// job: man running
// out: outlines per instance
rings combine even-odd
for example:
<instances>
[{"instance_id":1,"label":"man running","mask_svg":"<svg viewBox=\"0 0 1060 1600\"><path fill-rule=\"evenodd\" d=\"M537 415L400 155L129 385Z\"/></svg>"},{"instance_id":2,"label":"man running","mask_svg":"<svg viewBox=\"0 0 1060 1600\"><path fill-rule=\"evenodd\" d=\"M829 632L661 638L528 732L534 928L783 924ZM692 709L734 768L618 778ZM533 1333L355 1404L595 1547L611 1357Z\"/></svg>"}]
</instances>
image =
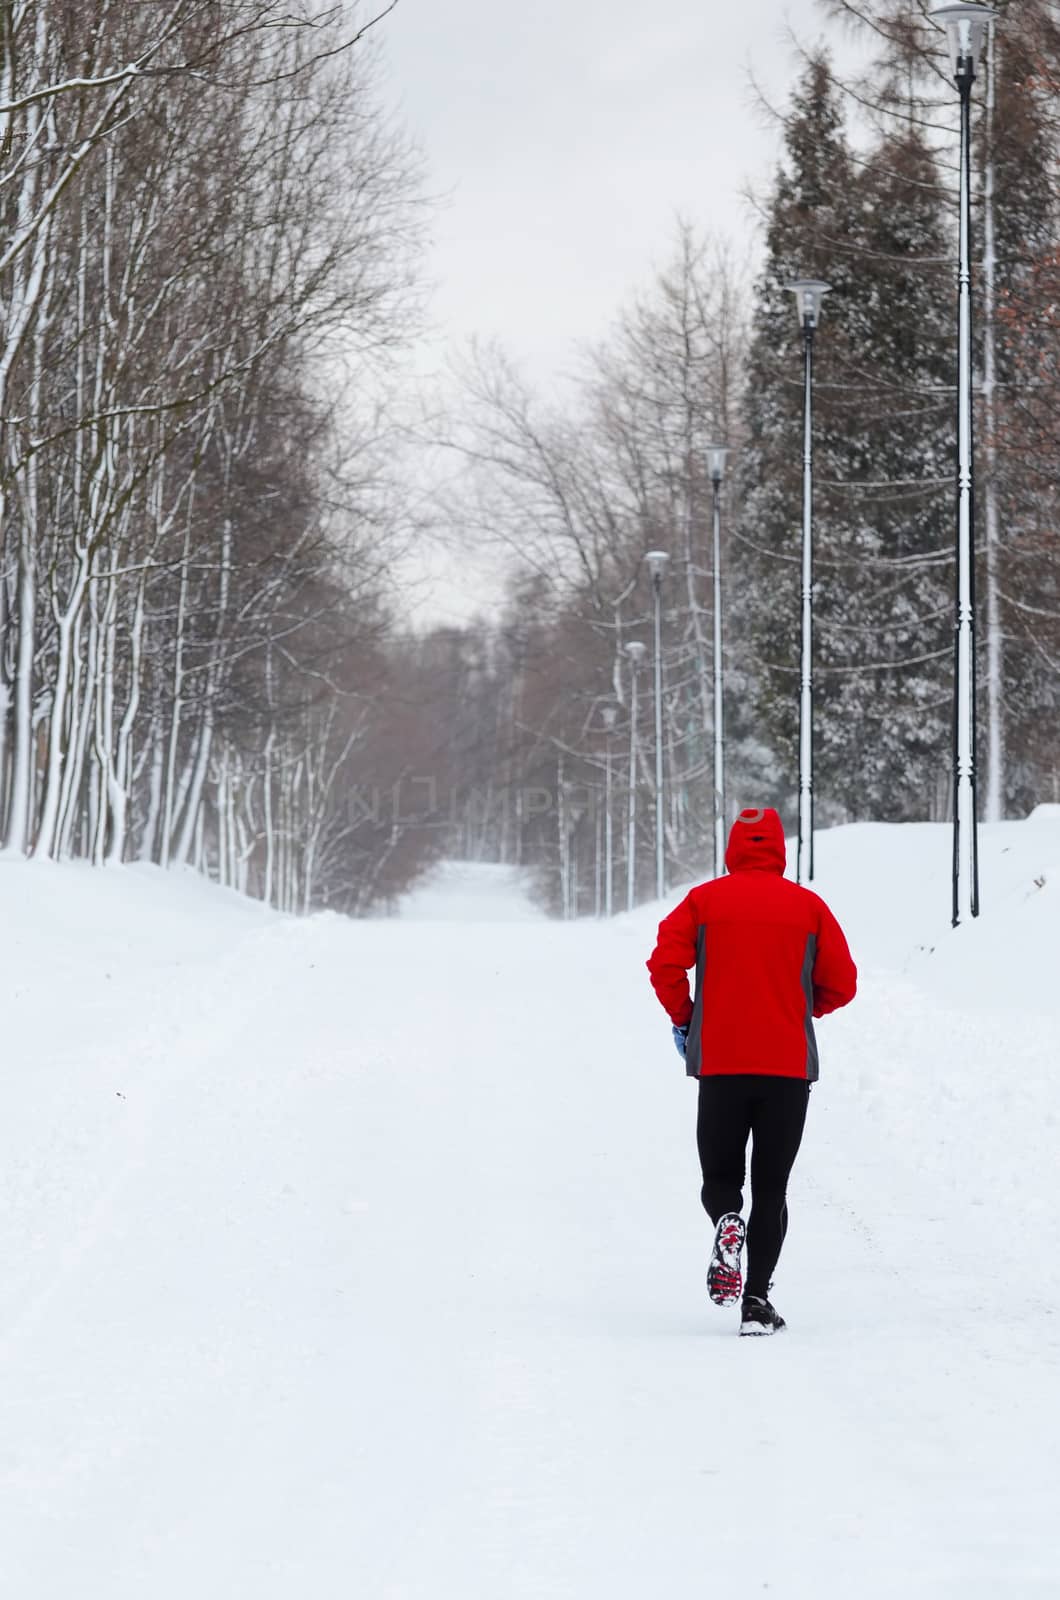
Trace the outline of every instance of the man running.
<instances>
[{"instance_id":1,"label":"man running","mask_svg":"<svg viewBox=\"0 0 1060 1600\"><path fill-rule=\"evenodd\" d=\"M786 855L783 827L776 810L744 810L733 825L726 856L727 875L696 887L660 924L656 947L647 964L655 993L671 1018L675 1040L689 1075L699 1079L697 1138L702 1174L702 1202L716 1227L707 1288L713 1302L728 1307L742 1297L741 1334L773 1334L786 1325L767 1298L787 1227L786 1184L802 1139L810 1085L819 1075L813 1020L847 1004L855 997L857 973L840 926L820 896L784 878ZM750 1175L752 1203L747 1226L741 1216L748 1136L753 1138ZM741 1277L741 1254L747 1240L747 1287ZM687 973L696 967L695 1002L691 998Z\"/></svg>"}]
</instances>

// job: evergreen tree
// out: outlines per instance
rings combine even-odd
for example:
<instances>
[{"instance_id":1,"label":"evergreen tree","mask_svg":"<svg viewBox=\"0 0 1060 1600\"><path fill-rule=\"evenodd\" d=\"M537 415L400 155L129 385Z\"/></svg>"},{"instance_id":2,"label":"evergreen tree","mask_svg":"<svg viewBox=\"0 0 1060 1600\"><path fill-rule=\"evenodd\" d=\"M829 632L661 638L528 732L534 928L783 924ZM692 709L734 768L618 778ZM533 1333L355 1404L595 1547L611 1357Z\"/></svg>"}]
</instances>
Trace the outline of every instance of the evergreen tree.
<instances>
[{"instance_id":1,"label":"evergreen tree","mask_svg":"<svg viewBox=\"0 0 1060 1600\"><path fill-rule=\"evenodd\" d=\"M741 517L731 568L733 650L740 681L753 697L759 745L772 753L774 781L792 804L797 785L800 476L802 453L802 341L788 284L799 276L819 276L843 289L844 258L834 249L855 219L842 209L851 192L853 172L827 58L814 59L797 91L785 131L786 159L780 168L770 206L764 265L755 289L743 425L745 446L739 462ZM819 467L831 462L829 427L819 412L816 439ZM819 496L817 526L819 536L828 518L828 507ZM835 479L827 466L823 476Z\"/></svg>"},{"instance_id":2,"label":"evergreen tree","mask_svg":"<svg viewBox=\"0 0 1060 1600\"><path fill-rule=\"evenodd\" d=\"M801 337L787 280L816 275L833 284L815 345L815 785L819 818L921 816L933 806L948 747L947 694L950 555L946 537L952 417L944 231L940 218L938 181L930 153L915 132L888 137L864 160L855 160L843 138L836 91L825 60L813 61L795 101L787 138L787 163L774 190L747 391L748 483L743 529L753 575L743 594L745 627L755 664L762 718L794 792L798 701L802 390Z\"/></svg>"},{"instance_id":3,"label":"evergreen tree","mask_svg":"<svg viewBox=\"0 0 1060 1600\"><path fill-rule=\"evenodd\" d=\"M975 295L976 463L981 810L987 817L1023 809L1043 794L1053 797L1060 738L1053 713L1060 660L1060 548L1051 532L1056 523L1060 450L1055 362L1057 292L1060 282L1057 230L1057 92L1060 88L1060 24L1049 0L998 0L992 47L983 52L974 95L973 291ZM904 0L829 0L828 8L838 20L858 25L875 52L871 65L858 79L838 87L856 108L893 136L904 130L932 138L948 182L940 202L951 255L956 251L956 103L942 30Z\"/></svg>"},{"instance_id":4,"label":"evergreen tree","mask_svg":"<svg viewBox=\"0 0 1060 1600\"><path fill-rule=\"evenodd\" d=\"M1060 426L1056 424L1060 395L1055 306L1060 285L1054 108L1060 81L1060 31L1048 5L1026 0L1021 5L1005 4L996 32L996 106L979 150L984 179L991 164L996 238L997 392L992 438L985 438L997 476L999 510L996 567L997 619L1002 645L997 664L1004 726L1004 800L1009 808L1021 812L1043 797L1054 799L1060 744L1055 713L1060 656L1060 548L1055 533L1060 506Z\"/></svg>"},{"instance_id":5,"label":"evergreen tree","mask_svg":"<svg viewBox=\"0 0 1060 1600\"><path fill-rule=\"evenodd\" d=\"M938 180L932 158L917 131L902 131L884 140L857 174L858 234L850 241L855 268L838 309L828 399L837 427L833 450L840 474L828 488L832 512L819 558L818 682L820 775L825 812L831 796L849 814L904 818L924 815L935 806L948 767L952 620L952 342L945 232L938 204Z\"/></svg>"}]
</instances>

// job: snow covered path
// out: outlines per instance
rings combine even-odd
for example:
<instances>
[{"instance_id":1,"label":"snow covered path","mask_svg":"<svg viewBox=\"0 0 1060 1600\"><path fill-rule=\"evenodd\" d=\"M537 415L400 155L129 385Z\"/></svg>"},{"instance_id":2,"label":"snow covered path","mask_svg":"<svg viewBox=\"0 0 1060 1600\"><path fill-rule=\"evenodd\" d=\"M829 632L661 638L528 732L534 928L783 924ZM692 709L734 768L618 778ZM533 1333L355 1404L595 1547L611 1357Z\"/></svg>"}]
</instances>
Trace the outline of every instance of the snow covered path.
<instances>
[{"instance_id":1,"label":"snow covered path","mask_svg":"<svg viewBox=\"0 0 1060 1600\"><path fill-rule=\"evenodd\" d=\"M870 970L860 1003L822 1030L824 1069L792 1195L792 1232L776 1292L791 1331L770 1343L746 1342L704 1296L707 1225L698 1210L693 1098L642 973L653 915L571 927L538 920L488 873L478 883L494 921L447 921L442 895L466 917L478 891L467 872L389 923L285 922L199 886L141 874L44 873L5 864L4 905L34 901L29 933L2 936L16 1001L5 1066L11 1104L0 1144L0 1591L22 1600L347 1600L612 1600L686 1592L978 1600L1059 1594L1060 1269L1056 1257L1056 1023L998 1003L981 1015L931 1000L921 971ZM59 970L75 976L64 1005L47 1006Z\"/></svg>"}]
</instances>

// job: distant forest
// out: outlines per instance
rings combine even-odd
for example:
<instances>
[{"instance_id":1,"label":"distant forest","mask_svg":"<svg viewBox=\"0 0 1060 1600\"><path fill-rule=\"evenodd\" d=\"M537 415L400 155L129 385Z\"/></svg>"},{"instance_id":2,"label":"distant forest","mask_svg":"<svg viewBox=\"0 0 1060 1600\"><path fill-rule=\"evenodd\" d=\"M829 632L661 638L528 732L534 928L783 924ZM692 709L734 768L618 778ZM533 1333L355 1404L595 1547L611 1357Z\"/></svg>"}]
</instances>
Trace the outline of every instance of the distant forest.
<instances>
[{"instance_id":1,"label":"distant forest","mask_svg":"<svg viewBox=\"0 0 1060 1600\"><path fill-rule=\"evenodd\" d=\"M803 366L790 279L816 275L832 283L816 345L817 815L820 823L949 815L954 589L956 102L942 33L905 0L834 0L834 24L860 28L877 53L862 78L838 77L827 54L806 53L790 105L777 109L779 166L761 205L763 246L753 283L730 249L691 220L677 224L664 271L637 292L562 404L543 402L500 350L470 359L458 403L426 444L463 464L459 533L510 553L508 589L500 616L410 635L391 573L418 531L405 399L380 400L415 332L425 202L418 158L386 111L375 66L373 10L349 4L326 14L270 0L14 1L0 9L0 809L5 848L44 857L188 864L286 910L385 908L440 854L523 864L557 913L587 915L651 893L655 873L652 600L644 553L669 553L661 594L666 874L671 882L712 870L713 776L712 443L731 447L721 495L729 810L767 800L794 816ZM974 94L978 610L982 815L993 820L1060 797L1060 219L1058 209L1059 26L1045 0L1008 0Z\"/></svg>"}]
</instances>

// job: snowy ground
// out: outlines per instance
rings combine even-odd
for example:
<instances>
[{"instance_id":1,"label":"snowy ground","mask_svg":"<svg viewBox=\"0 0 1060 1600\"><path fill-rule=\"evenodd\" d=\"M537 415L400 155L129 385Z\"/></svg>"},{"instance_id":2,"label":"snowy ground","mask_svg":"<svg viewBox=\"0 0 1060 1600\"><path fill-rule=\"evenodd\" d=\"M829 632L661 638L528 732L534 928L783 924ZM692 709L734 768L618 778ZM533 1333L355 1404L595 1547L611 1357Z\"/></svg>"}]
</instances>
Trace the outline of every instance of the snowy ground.
<instances>
[{"instance_id":1,"label":"snowy ground","mask_svg":"<svg viewBox=\"0 0 1060 1600\"><path fill-rule=\"evenodd\" d=\"M29 1600L631 1600L654 1595L767 1595L777 1600L983 1600L1060 1595L1060 1267L1056 1157L1060 1112L1060 815L984 830L984 919L949 931L946 830L861 826L819 837L819 884L846 923L864 978L860 1001L821 1027L823 1071L792 1193L792 1229L775 1296L790 1325L781 1340L746 1342L704 1295L707 1227L698 1210L693 1096L642 971L658 908L601 925L558 926L535 915L503 872L452 868L411 898L401 919L368 924L280 919L189 878L0 864L5 1086L0 1155L0 1594Z\"/></svg>"}]
</instances>

